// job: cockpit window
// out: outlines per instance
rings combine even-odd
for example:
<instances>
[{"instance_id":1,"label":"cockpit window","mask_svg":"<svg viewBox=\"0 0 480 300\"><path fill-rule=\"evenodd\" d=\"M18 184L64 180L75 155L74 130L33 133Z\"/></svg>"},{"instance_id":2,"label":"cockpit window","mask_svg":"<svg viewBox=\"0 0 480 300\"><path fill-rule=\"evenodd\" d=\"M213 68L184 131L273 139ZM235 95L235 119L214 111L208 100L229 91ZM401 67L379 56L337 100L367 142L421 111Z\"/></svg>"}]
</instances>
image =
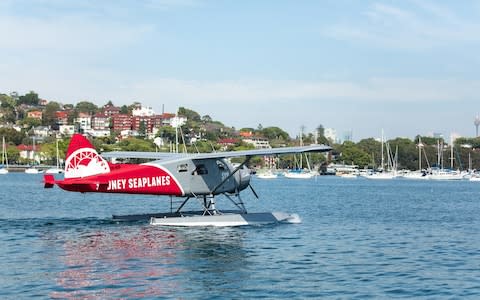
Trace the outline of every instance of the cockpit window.
<instances>
[{"instance_id":1,"label":"cockpit window","mask_svg":"<svg viewBox=\"0 0 480 300\"><path fill-rule=\"evenodd\" d=\"M205 165L201 164L199 164L196 168L193 173L193 175L204 175L208 174L208 170Z\"/></svg>"}]
</instances>

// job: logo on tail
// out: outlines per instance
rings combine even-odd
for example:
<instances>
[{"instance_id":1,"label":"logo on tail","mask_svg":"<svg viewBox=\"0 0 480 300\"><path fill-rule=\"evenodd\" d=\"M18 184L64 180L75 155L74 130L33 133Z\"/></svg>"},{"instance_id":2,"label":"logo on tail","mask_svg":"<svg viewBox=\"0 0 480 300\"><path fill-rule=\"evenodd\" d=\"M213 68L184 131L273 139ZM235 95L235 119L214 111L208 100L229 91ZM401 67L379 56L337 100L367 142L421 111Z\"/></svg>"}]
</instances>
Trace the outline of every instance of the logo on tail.
<instances>
[{"instance_id":1,"label":"logo on tail","mask_svg":"<svg viewBox=\"0 0 480 300\"><path fill-rule=\"evenodd\" d=\"M80 134L75 134L73 136L67 152L67 156L65 164L65 178L80 178L99 174L110 173L110 168L107 162L97 152L88 140Z\"/></svg>"}]
</instances>

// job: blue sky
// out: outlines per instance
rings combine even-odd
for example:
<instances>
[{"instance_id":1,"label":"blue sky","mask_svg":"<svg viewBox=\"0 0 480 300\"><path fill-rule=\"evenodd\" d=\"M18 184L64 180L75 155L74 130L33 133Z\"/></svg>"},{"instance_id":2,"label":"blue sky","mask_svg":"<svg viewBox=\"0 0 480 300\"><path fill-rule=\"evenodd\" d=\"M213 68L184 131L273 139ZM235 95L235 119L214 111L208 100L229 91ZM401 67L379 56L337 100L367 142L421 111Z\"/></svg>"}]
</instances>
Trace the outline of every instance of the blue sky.
<instances>
[{"instance_id":1,"label":"blue sky","mask_svg":"<svg viewBox=\"0 0 480 300\"><path fill-rule=\"evenodd\" d=\"M294 136L302 125L311 132L319 125L335 128L340 136L345 131L353 130L354 140L380 136L382 127L387 137L426 135L436 132L471 136L475 134L473 120L480 111L480 2L476 1L265 1L148 0L138 1L1 0L0 9L0 93L35 91L43 98L64 103L75 103L84 99L102 105L111 99L117 106L138 101L160 112L164 103L166 111L175 112L181 105L235 127L279 126Z\"/></svg>"}]
</instances>

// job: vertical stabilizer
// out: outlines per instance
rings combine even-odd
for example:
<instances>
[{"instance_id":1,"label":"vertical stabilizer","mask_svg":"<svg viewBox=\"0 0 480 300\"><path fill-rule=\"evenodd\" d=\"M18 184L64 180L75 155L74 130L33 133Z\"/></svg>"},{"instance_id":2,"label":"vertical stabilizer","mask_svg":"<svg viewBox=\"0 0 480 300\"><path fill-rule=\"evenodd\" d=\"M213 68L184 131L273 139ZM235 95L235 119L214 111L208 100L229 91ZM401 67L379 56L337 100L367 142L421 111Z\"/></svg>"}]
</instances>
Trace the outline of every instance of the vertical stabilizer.
<instances>
[{"instance_id":1,"label":"vertical stabilizer","mask_svg":"<svg viewBox=\"0 0 480 300\"><path fill-rule=\"evenodd\" d=\"M97 152L89 141L85 137L80 134L74 134L69 145L66 156L65 167L65 178L79 178L111 172L108 164Z\"/></svg>"}]
</instances>

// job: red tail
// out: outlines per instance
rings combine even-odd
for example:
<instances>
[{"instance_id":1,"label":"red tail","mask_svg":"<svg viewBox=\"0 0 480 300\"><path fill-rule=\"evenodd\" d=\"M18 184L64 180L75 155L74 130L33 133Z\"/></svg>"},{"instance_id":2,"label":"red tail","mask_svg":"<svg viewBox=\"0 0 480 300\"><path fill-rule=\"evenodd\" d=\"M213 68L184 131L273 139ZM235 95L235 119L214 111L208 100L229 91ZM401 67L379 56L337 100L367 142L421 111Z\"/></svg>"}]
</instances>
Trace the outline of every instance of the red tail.
<instances>
[{"instance_id":1,"label":"red tail","mask_svg":"<svg viewBox=\"0 0 480 300\"><path fill-rule=\"evenodd\" d=\"M65 171L65 178L79 178L111 172L108 164L96 151L90 142L83 136L79 134L74 134L72 138L66 154Z\"/></svg>"}]
</instances>

